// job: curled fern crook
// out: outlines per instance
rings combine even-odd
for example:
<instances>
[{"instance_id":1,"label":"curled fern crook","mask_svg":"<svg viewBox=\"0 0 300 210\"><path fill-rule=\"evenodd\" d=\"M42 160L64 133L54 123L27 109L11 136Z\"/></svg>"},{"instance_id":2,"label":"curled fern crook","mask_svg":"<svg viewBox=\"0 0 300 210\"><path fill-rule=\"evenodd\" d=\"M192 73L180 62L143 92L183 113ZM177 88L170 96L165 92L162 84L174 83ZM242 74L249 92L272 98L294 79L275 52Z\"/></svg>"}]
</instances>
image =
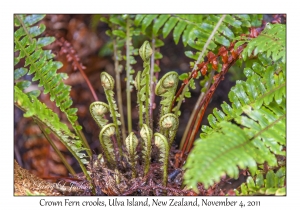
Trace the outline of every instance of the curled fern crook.
<instances>
[{"instance_id":1,"label":"curled fern crook","mask_svg":"<svg viewBox=\"0 0 300 210\"><path fill-rule=\"evenodd\" d=\"M90 106L90 112L92 116L100 128L100 129L107 124L108 120L104 118L104 114L105 114L109 111L109 107L106 103L97 101L98 102L93 102Z\"/></svg>"},{"instance_id":2,"label":"curled fern crook","mask_svg":"<svg viewBox=\"0 0 300 210\"><path fill-rule=\"evenodd\" d=\"M115 125L117 129L116 130L116 134L117 142L119 150L120 155L122 155L122 145L119 128L117 127L122 124L121 123L119 119L120 115L118 112L118 110L115 99L114 98L114 94L113 90L114 86L114 81L113 77L106 73L107 72L102 72L100 76L102 86L103 86L106 97L108 102L109 108L113 122Z\"/></svg>"},{"instance_id":3,"label":"curled fern crook","mask_svg":"<svg viewBox=\"0 0 300 210\"><path fill-rule=\"evenodd\" d=\"M109 163L113 166L117 165L116 164L115 156L113 146L111 139L111 137L115 134L116 130L116 128L115 124L111 123L109 124L104 126L101 131L99 135L100 143L106 158Z\"/></svg>"},{"instance_id":4,"label":"curled fern crook","mask_svg":"<svg viewBox=\"0 0 300 210\"><path fill-rule=\"evenodd\" d=\"M172 71L170 72L169 72L162 77L157 84L155 90L155 94L162 97L160 104L162 105L161 110L161 116L171 112L171 108L172 102L173 99L178 85L178 76L177 72Z\"/></svg>"},{"instance_id":5,"label":"curled fern crook","mask_svg":"<svg viewBox=\"0 0 300 210\"><path fill-rule=\"evenodd\" d=\"M175 114L171 113L167 113L169 114L166 114L160 118L159 125L161 129L161 133L168 137L169 143L170 148L172 144L176 135L177 129L178 131L179 122L178 118Z\"/></svg>"}]
</instances>

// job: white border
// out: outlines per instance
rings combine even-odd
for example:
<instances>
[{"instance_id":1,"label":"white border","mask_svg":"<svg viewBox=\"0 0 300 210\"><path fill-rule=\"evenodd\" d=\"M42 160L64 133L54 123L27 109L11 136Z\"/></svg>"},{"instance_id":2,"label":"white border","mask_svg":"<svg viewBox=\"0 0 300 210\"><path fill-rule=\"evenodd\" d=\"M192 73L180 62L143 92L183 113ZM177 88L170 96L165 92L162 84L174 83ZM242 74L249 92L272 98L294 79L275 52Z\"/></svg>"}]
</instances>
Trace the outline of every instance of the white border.
<instances>
[{"instance_id":1,"label":"white border","mask_svg":"<svg viewBox=\"0 0 300 210\"><path fill-rule=\"evenodd\" d=\"M261 202L261 208L268 209L287 207L292 208L298 206L299 172L299 141L297 127L299 130L299 114L300 108L298 100L299 96L299 56L299 26L298 6L291 2L275 0L264 1L260 0L243 1L239 0L229 1L207 1L201 0L167 1L158 0L146 1L137 0L131 1L122 0L98 1L63 1L53 0L49 1L33 0L24 0L20 1L2 1L1 6L1 31L0 46L1 74L2 72L0 87L2 100L1 101L1 152L0 158L1 176L0 191L1 195L0 200L0 205L4 207L17 207L35 209L41 208L39 204L40 197L13 197L13 140L14 136L13 123L13 75L12 71L13 67L13 14L16 13L123 13L246 13L287 13L287 68L288 66L287 79L288 83L287 88L288 101L287 115L287 197L241 197L229 198L233 200L243 201L256 200ZM73 200L94 200L94 197L66 197ZM46 199L59 200L67 199L65 197L46 197ZM220 197L209 197L210 201L225 199ZM208 209L220 209L220 207L211 207ZM119 199L125 200L129 197L121 197ZM161 201L169 198L160 197ZM77 207L72 207L72 209L80 209ZM207 197L198 197L204 199Z\"/></svg>"}]
</instances>

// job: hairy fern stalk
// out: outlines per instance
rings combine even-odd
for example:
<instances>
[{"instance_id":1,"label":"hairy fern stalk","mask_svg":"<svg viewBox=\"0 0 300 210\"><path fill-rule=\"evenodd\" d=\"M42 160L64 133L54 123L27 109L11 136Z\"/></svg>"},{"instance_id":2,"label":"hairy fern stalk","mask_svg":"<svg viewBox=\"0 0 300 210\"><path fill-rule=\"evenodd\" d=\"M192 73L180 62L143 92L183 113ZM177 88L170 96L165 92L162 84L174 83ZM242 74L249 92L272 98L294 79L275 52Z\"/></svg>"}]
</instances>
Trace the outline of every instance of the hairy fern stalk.
<instances>
[{"instance_id":1,"label":"hairy fern stalk","mask_svg":"<svg viewBox=\"0 0 300 210\"><path fill-rule=\"evenodd\" d=\"M99 141L101 153L94 156L81 133L81 127L77 122L77 109L72 107L70 95L71 86L63 84L68 75L56 72L63 65L55 60L51 51L43 48L54 41L54 37L40 37L45 30L44 24L36 25L45 15L16 15L14 20L16 29L14 35L15 65L19 65L14 72L14 104L24 112L24 117L31 117L60 140L78 161L86 179L91 190L86 194L101 195L191 195L198 193L206 194L204 189L209 188L226 176L237 179L242 171L249 171L250 175L245 183L235 190L235 195L285 195L286 103L286 66L285 43L285 24L266 24L258 35L252 31L262 25L262 15L216 15L140 14L138 15L112 15L100 18L111 28L106 32L112 40L112 49L115 67L115 79L106 72L101 72L99 80L104 90L106 101L96 101L90 104L89 111L99 128ZM222 74L230 58L243 62L243 72L246 77L245 81L238 80L228 93L229 103L223 102L220 109L215 109L208 117L209 125L203 125L200 134L186 160L177 157L172 147L180 124L180 105L191 96L191 89L196 89L196 80L200 80L201 90L199 101L211 93L210 89ZM175 71L169 71L158 80L159 65L157 61L163 57L158 48L164 45L163 40L171 33L176 44L181 40L184 46L188 46L190 50L184 54L192 60L192 71L180 75ZM127 131L126 128L121 97L121 83L122 61L126 62ZM59 116L38 99L40 93L47 94L69 121L68 125L60 121ZM132 128L131 109L131 93L135 86L138 114L138 128ZM155 95L160 97L158 124L153 126L153 107ZM133 36L144 34L148 40L138 50L133 47ZM27 75L33 75L32 81L37 81L40 88L29 92L25 91L32 83L23 78ZM143 61L143 70L136 71L132 67L138 53ZM183 168L176 168L176 161L184 162ZM242 49L239 57L235 54L238 49ZM228 48L229 53L220 51ZM20 68L21 60L26 62ZM127 51L122 55L124 47ZM284 161L280 162L280 156Z\"/></svg>"}]
</instances>

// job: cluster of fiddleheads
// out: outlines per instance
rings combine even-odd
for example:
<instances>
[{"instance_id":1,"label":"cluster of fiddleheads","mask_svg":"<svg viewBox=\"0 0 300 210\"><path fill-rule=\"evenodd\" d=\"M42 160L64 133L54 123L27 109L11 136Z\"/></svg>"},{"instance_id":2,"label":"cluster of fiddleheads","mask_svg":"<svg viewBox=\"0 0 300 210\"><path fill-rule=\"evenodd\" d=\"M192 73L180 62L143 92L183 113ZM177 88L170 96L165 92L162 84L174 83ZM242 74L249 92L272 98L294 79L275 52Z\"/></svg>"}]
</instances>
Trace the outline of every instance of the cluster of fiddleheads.
<instances>
[{"instance_id":1,"label":"cluster of fiddleheads","mask_svg":"<svg viewBox=\"0 0 300 210\"><path fill-rule=\"evenodd\" d=\"M150 127L149 107L150 93L150 80L149 76L150 64L150 58L152 50L147 40L141 47L139 51L140 55L144 61L144 69L142 73L138 72L135 81L135 85L137 90L138 102L140 109L140 141L134 132L130 132L125 141L125 145L127 152L126 158L132 169L132 178L136 178L138 176L136 168L138 155L137 154L137 148L139 141L143 149L141 158L144 166L143 175L147 175L150 169L152 146L152 138L155 137L155 145L159 148L160 154L160 160L162 163L161 169L163 172L163 185L166 186L167 182L167 173L169 152L179 124L177 115L171 113L170 106L175 93L178 82L177 73L175 72L171 72L164 76L158 83L159 95L164 97L161 110L161 116L159 123L159 127L160 133L154 133ZM111 76L104 72L102 72L100 78L107 98L108 104L101 102L95 102L90 105L90 111L94 119L101 129L99 137L101 146L107 161L112 167L117 169L116 162L116 153L114 149L112 136L116 135L119 153L122 157L122 143L120 140L119 127L122 123L117 119L120 115L117 111L117 106L113 97L114 95L114 80ZM109 111L113 122L109 124L105 116L105 114Z\"/></svg>"}]
</instances>

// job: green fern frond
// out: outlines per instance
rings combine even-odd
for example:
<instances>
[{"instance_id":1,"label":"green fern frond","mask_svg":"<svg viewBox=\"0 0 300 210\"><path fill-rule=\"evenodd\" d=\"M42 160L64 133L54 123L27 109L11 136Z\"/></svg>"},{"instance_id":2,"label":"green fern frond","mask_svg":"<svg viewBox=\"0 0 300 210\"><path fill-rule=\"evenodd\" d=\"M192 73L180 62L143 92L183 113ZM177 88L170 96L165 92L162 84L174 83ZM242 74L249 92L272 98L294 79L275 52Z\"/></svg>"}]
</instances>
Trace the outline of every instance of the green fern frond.
<instances>
[{"instance_id":1,"label":"green fern frond","mask_svg":"<svg viewBox=\"0 0 300 210\"><path fill-rule=\"evenodd\" d=\"M259 36L250 40L243 40L246 38L240 37L236 39L241 39L241 41L237 42L235 46L236 48L239 46L245 44L243 43L248 43L242 54L242 55L245 61L252 53L255 57L258 53L266 53L267 58L268 57L272 57L272 60L275 61L282 59L282 62L285 63L286 57L286 25L284 24L273 24L267 23L264 30L259 34Z\"/></svg>"},{"instance_id":2,"label":"green fern frond","mask_svg":"<svg viewBox=\"0 0 300 210\"><path fill-rule=\"evenodd\" d=\"M237 195L286 195L286 169L285 167L281 167L276 173L272 170L268 171L264 180L264 176L261 171L257 171L256 176L254 177L249 176L247 179L246 183L243 183L236 192Z\"/></svg>"},{"instance_id":3,"label":"green fern frond","mask_svg":"<svg viewBox=\"0 0 300 210\"><path fill-rule=\"evenodd\" d=\"M187 170L185 176L185 183L195 189L196 183L201 181L206 188L215 181L219 181L221 176L227 173L229 176L237 178L238 174L238 166L241 168L249 167L251 173L254 174L256 170L256 163L262 163L266 160L270 166L277 166L276 155L285 155L284 148L286 144L285 122L286 118L285 89L286 84L285 75L285 66L282 62L267 66L254 61L252 68L246 68L245 71L247 77L247 81L237 81L237 83L231 90L229 94L229 99L232 104L232 106L224 102L221 106L222 110L213 109L213 114L208 116L209 126L203 126L202 129L201 139L195 142L195 145L187 160L185 167ZM240 128L230 123L232 121L241 126Z\"/></svg>"},{"instance_id":4,"label":"green fern frond","mask_svg":"<svg viewBox=\"0 0 300 210\"><path fill-rule=\"evenodd\" d=\"M62 67L62 63L54 61L53 60L54 55L50 51L41 49L51 43L56 39L53 37L42 37L37 39L36 37L44 32L45 27L42 23L38 26L31 26L43 18L45 15L30 15L26 16L22 15L15 15L15 26L19 27L14 34L14 42L15 44L14 51L20 53L15 59L15 66L23 58L25 58L25 66L28 71L28 75L34 74L33 81L39 81L38 87L44 87L44 94L50 93L50 100L55 102L57 107L59 107L61 111L65 113L68 119L74 128L79 130L82 128L75 124L77 117L76 113L78 109L70 107L73 103L69 95L70 93L71 87L64 84L63 80L67 78L66 74L57 73L57 70ZM23 90L31 84L27 82L18 84ZM23 67L22 70L17 69L17 78L21 75L25 75ZM38 92L36 92L30 95L38 96Z\"/></svg>"},{"instance_id":5,"label":"green fern frond","mask_svg":"<svg viewBox=\"0 0 300 210\"><path fill-rule=\"evenodd\" d=\"M154 35L158 34L160 29L162 30L162 34L165 39L173 30L173 37L176 44L178 43L181 37L184 46L190 45L189 46L198 51L202 51L205 43L208 38L222 15L187 15L177 14L171 15L167 14L155 15L150 15L142 14L135 17L135 24L140 25L144 28L150 26L151 21L155 19L153 26L153 31ZM262 21L262 15L226 15L226 16L223 22L220 26L212 41L209 45L207 50L213 51L218 46L223 45L228 47L237 34L239 34L242 32L246 33L248 28ZM188 52L187 55L196 61L199 56L199 53Z\"/></svg>"},{"instance_id":6,"label":"green fern frond","mask_svg":"<svg viewBox=\"0 0 300 210\"><path fill-rule=\"evenodd\" d=\"M213 115L208 115L208 120L211 127L205 126L201 127L203 132L200 136L204 138L209 135L213 128L216 128L218 123L224 120L229 121L234 120L239 124L245 117L239 116L243 113L247 115L254 120L258 120L252 115L259 114L263 114L263 116L269 117L266 113L265 109L271 109L271 114L276 115L285 113L286 82L285 73L286 69L284 64L280 63L267 66L259 62L254 62L251 68L245 68L244 71L248 81L237 81L235 86L231 90L228 95L232 106L231 106L225 102L221 104L222 110L213 109ZM261 122L266 121L261 118Z\"/></svg>"},{"instance_id":7,"label":"green fern frond","mask_svg":"<svg viewBox=\"0 0 300 210\"><path fill-rule=\"evenodd\" d=\"M48 108L45 104L40 102L37 98L29 98L27 94L23 93L19 88L15 86L14 89L14 102L19 108L25 112L23 117L32 117L43 124L47 126L61 141L68 149L80 163L80 165L84 167L82 164L88 164L85 154L80 152L86 149L82 145L81 141L71 132L65 124L60 122L58 115Z\"/></svg>"},{"instance_id":8,"label":"green fern frond","mask_svg":"<svg viewBox=\"0 0 300 210\"><path fill-rule=\"evenodd\" d=\"M257 145L253 143L253 141L259 133L256 133L253 137L248 137L242 129L235 125L225 121L219 123L220 129L218 132L211 133L207 138L196 141L194 148L188 157L186 165L183 167L187 170L185 174L185 183L188 187L192 187L197 192L196 184L199 182L203 183L205 188L207 188L215 182L220 181L220 177L226 174L233 178L237 179L239 175L239 168L246 169L247 166L252 174L256 173L257 167L256 162L261 163L266 160L272 165L276 165L277 163L275 155L270 152L263 144ZM275 121L272 125L276 125L277 121Z\"/></svg>"}]
</instances>

